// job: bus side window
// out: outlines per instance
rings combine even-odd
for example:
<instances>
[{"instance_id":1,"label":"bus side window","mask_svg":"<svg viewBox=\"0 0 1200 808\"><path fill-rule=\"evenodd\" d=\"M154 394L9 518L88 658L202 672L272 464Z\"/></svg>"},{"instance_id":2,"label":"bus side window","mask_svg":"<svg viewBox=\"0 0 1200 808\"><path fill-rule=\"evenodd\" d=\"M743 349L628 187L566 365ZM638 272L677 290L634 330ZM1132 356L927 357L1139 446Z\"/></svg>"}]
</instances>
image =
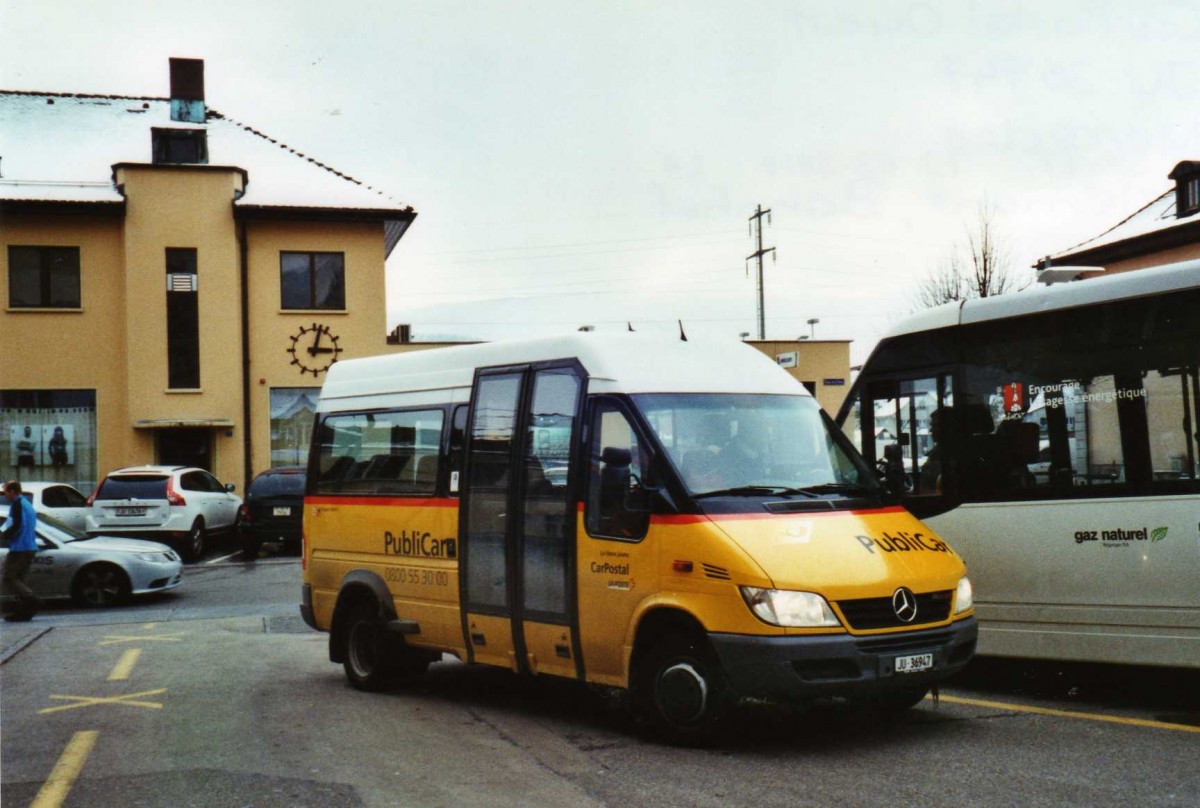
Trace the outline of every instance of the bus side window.
<instances>
[{"instance_id":1,"label":"bus side window","mask_svg":"<svg viewBox=\"0 0 1200 808\"><path fill-rule=\"evenodd\" d=\"M649 525L649 512L636 507L629 496L639 484L646 465L646 459L637 441L637 436L625 415L612 404L600 403L594 408L592 421L588 488L585 519L585 526L590 535L636 540L644 537Z\"/></svg>"},{"instance_id":2,"label":"bus side window","mask_svg":"<svg viewBox=\"0 0 1200 808\"><path fill-rule=\"evenodd\" d=\"M448 451L448 490L451 496L460 496L460 479L463 468L466 449L466 431L468 412L468 405L462 404L454 407L450 435Z\"/></svg>"}]
</instances>

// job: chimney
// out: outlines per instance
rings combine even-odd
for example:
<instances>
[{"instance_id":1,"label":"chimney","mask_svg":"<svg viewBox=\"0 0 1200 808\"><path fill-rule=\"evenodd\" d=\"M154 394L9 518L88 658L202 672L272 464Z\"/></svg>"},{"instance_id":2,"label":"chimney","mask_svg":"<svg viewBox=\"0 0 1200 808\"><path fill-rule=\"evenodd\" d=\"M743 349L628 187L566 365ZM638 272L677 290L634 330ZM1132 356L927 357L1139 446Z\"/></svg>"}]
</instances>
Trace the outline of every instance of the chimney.
<instances>
[{"instance_id":1,"label":"chimney","mask_svg":"<svg viewBox=\"0 0 1200 808\"><path fill-rule=\"evenodd\" d=\"M192 123L204 123L206 116L204 86L204 63L202 59L172 58L168 59L170 64L170 82L171 120Z\"/></svg>"}]
</instances>

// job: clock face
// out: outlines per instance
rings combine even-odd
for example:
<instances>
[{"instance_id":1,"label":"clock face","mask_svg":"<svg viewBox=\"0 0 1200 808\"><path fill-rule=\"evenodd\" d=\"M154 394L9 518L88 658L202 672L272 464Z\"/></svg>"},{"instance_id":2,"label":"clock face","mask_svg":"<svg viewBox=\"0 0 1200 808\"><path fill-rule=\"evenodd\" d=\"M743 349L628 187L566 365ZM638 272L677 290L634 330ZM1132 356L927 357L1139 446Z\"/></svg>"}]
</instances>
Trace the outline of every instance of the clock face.
<instances>
[{"instance_id":1,"label":"clock face","mask_svg":"<svg viewBox=\"0 0 1200 808\"><path fill-rule=\"evenodd\" d=\"M328 326L314 323L310 326L302 326L297 333L290 337L290 347L286 350L292 357L291 364L298 367L302 375L310 372L314 377L327 370L338 358L343 349L338 344L338 337L334 335Z\"/></svg>"}]
</instances>

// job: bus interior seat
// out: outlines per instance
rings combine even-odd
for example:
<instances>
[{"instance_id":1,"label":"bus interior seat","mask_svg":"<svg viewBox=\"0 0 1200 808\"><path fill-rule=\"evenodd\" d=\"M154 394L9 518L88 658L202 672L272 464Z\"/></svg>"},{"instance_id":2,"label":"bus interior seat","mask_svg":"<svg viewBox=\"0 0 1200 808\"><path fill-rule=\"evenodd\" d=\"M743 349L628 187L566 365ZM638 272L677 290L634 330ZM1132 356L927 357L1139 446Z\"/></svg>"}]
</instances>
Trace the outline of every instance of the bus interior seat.
<instances>
[{"instance_id":1,"label":"bus interior seat","mask_svg":"<svg viewBox=\"0 0 1200 808\"><path fill-rule=\"evenodd\" d=\"M1037 423L1010 420L1005 420L998 425L996 431L997 455L999 484L1005 489L1032 488L1036 483L1033 473L1028 469L1028 464L1038 460L1039 430Z\"/></svg>"},{"instance_id":2,"label":"bus interior seat","mask_svg":"<svg viewBox=\"0 0 1200 808\"><path fill-rule=\"evenodd\" d=\"M414 482L418 491L431 491L435 488L438 466L438 454L426 454L417 458L414 473Z\"/></svg>"}]
</instances>

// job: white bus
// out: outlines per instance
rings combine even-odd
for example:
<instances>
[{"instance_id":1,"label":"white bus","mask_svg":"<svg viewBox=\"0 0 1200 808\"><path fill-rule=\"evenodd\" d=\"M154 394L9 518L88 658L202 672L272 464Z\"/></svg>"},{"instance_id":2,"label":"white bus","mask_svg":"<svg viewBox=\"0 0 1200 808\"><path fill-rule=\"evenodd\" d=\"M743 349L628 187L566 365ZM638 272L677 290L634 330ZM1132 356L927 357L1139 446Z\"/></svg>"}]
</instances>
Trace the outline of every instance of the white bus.
<instances>
[{"instance_id":1,"label":"white bus","mask_svg":"<svg viewBox=\"0 0 1200 808\"><path fill-rule=\"evenodd\" d=\"M904 505L956 548L972 570L980 632L978 653L986 655L1200 668L1200 260L941 306L913 316L889 332L870 356L836 420L869 461L888 474Z\"/></svg>"}]
</instances>

